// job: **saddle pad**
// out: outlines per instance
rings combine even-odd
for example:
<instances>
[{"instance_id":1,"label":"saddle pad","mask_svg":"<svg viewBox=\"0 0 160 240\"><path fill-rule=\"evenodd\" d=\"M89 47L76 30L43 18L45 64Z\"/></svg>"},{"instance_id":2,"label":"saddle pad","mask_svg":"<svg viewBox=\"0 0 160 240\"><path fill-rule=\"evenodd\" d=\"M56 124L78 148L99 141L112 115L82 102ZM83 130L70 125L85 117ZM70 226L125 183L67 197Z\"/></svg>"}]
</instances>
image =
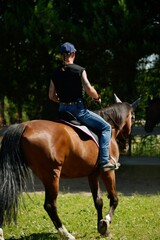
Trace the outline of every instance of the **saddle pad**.
<instances>
[{"instance_id":1,"label":"saddle pad","mask_svg":"<svg viewBox=\"0 0 160 240\"><path fill-rule=\"evenodd\" d=\"M97 145L99 148L99 144L98 141L91 132L85 125L77 125L73 124L70 122L68 122L64 120L60 120L60 122L62 122L68 125L73 127L74 128L80 129L80 130L92 138L93 140Z\"/></svg>"}]
</instances>

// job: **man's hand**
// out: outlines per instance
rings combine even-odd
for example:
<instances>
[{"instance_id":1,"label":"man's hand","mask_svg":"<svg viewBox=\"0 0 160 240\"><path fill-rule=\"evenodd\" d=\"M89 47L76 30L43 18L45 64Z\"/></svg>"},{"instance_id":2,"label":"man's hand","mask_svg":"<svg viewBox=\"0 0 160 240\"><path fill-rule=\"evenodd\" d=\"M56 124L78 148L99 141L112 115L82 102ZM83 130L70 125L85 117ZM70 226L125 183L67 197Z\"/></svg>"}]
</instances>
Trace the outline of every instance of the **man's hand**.
<instances>
[{"instance_id":1,"label":"man's hand","mask_svg":"<svg viewBox=\"0 0 160 240\"><path fill-rule=\"evenodd\" d=\"M97 103L101 104L101 96L99 94L98 98L93 98L94 102Z\"/></svg>"}]
</instances>

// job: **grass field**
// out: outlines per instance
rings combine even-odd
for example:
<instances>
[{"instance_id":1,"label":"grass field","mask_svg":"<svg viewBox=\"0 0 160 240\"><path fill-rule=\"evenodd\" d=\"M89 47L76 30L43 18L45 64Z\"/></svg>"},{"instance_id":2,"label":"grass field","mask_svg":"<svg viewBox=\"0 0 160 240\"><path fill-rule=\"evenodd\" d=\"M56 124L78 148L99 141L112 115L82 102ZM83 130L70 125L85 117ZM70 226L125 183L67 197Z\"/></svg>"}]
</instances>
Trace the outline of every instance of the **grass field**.
<instances>
[{"instance_id":1,"label":"grass field","mask_svg":"<svg viewBox=\"0 0 160 240\"><path fill-rule=\"evenodd\" d=\"M115 212L112 224L110 226L111 236L106 239L119 240L160 240L160 194L152 195L142 195L124 196L119 193L119 204ZM12 224L3 228L5 237L6 240L20 239L23 240L58 240L59 236L51 221L43 208L44 193L31 193L31 199L24 195L26 207L21 206L18 216L18 221L17 225ZM59 215L64 224L71 233L78 240L82 239L85 240L105 239L98 234L96 225L97 219L91 195L77 194L60 194L58 198L58 207ZM106 196L103 193L104 207L103 211L105 215L109 207L109 202Z\"/></svg>"}]
</instances>

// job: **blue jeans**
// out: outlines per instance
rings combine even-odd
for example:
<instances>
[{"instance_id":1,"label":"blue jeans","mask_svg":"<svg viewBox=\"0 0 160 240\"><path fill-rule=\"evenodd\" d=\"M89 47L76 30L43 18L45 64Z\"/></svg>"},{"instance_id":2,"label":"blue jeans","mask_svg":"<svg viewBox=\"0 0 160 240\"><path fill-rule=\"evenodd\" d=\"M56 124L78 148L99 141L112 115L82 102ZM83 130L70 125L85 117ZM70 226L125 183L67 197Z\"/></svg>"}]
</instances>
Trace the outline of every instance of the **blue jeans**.
<instances>
[{"instance_id":1,"label":"blue jeans","mask_svg":"<svg viewBox=\"0 0 160 240\"><path fill-rule=\"evenodd\" d=\"M82 99L78 100L76 104L71 105L65 104L60 104L59 109L59 111L68 111L70 112L83 124L94 130L94 129L98 132L99 136L99 147L100 145L99 154L99 164L102 165L103 165L109 162L109 146L111 135L111 125L108 123L101 117L97 114L93 112L88 110L83 103Z\"/></svg>"}]
</instances>

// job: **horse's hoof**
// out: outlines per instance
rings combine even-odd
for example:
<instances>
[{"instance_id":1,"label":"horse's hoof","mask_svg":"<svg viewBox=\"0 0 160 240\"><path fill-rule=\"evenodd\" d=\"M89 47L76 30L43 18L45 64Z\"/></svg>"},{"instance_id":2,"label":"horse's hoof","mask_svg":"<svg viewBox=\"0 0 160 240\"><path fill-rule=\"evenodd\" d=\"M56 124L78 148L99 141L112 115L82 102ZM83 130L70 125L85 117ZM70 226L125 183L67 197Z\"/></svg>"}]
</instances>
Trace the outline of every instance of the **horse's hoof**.
<instances>
[{"instance_id":1,"label":"horse's hoof","mask_svg":"<svg viewBox=\"0 0 160 240\"><path fill-rule=\"evenodd\" d=\"M70 234L66 236L61 236L61 240L75 240L75 237Z\"/></svg>"},{"instance_id":2,"label":"horse's hoof","mask_svg":"<svg viewBox=\"0 0 160 240\"><path fill-rule=\"evenodd\" d=\"M108 230L109 224L109 222L103 219L99 222L98 227L98 232L103 236L109 236L109 234L110 234Z\"/></svg>"}]
</instances>

